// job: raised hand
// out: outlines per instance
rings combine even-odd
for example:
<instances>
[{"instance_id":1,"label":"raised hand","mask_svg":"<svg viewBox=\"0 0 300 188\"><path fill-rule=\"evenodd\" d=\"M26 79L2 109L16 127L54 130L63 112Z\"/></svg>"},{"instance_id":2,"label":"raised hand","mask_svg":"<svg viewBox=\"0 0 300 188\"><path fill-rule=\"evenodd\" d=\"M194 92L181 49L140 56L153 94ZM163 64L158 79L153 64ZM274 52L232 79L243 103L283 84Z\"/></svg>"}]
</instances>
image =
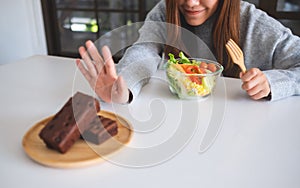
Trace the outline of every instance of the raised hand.
<instances>
[{"instance_id":1,"label":"raised hand","mask_svg":"<svg viewBox=\"0 0 300 188\"><path fill-rule=\"evenodd\" d=\"M115 65L109 48L105 45L102 49L103 58L99 53L96 47L92 41L86 41L86 47L82 46L78 49L83 62L79 59L76 59L76 63L79 69L95 92L102 100L109 103L113 102L118 103L126 103L129 98L129 91L125 82L122 77L117 75Z\"/></svg>"}]
</instances>

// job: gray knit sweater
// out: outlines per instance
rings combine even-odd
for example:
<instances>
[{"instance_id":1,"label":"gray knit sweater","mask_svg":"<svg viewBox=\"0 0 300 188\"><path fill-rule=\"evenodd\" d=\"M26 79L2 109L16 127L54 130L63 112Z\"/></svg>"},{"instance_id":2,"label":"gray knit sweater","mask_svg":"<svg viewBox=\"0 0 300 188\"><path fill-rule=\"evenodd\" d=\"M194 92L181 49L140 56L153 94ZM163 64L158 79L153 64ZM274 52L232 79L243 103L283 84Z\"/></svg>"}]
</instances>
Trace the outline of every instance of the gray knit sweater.
<instances>
[{"instance_id":1,"label":"gray knit sweater","mask_svg":"<svg viewBox=\"0 0 300 188\"><path fill-rule=\"evenodd\" d=\"M292 34L290 30L282 25L281 23L269 16L264 12L255 8L255 6L247 2L241 1L240 45L244 53L245 63L247 69L256 67L262 70L267 77L271 88L272 97L271 100L276 100L288 97L294 95L300 95L300 38ZM139 31L140 35L138 41L127 50L123 57L117 65L117 70L119 74L123 76L127 83L128 87L131 91L134 98L138 95L143 85L147 83L151 76L157 71L158 65L161 61L160 55L163 50L166 30L164 26L159 24L165 22L165 1L161 0L148 14L144 25ZM212 35L201 35L202 39L211 49ZM212 29L212 24L203 23L200 30ZM152 22L158 23L153 26Z\"/></svg>"}]
</instances>

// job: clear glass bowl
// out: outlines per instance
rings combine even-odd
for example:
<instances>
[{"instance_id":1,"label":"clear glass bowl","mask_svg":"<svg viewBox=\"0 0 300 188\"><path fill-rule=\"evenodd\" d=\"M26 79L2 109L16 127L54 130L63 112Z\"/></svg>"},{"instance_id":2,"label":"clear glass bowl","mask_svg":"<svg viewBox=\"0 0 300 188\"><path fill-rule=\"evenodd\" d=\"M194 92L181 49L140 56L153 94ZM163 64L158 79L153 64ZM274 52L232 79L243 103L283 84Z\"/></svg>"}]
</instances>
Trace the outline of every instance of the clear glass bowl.
<instances>
[{"instance_id":1,"label":"clear glass bowl","mask_svg":"<svg viewBox=\"0 0 300 188\"><path fill-rule=\"evenodd\" d=\"M181 64L175 64L168 61L166 68L166 72L169 85L169 88L172 93L177 95L181 99L204 99L213 92L217 82L218 76L219 78L224 68L222 65L217 62L209 60L197 58L189 58L193 65Z\"/></svg>"}]
</instances>

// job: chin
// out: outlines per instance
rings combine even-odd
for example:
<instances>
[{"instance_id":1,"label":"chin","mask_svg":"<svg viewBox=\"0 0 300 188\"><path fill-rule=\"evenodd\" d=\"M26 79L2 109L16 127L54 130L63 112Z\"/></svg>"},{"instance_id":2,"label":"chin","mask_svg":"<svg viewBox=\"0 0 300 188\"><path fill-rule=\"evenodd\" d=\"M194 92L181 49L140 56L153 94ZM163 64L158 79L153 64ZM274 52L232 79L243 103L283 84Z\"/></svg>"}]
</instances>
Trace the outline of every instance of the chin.
<instances>
[{"instance_id":1,"label":"chin","mask_svg":"<svg viewBox=\"0 0 300 188\"><path fill-rule=\"evenodd\" d=\"M192 26L196 26L200 25L204 23L204 20L187 20L187 23Z\"/></svg>"}]
</instances>

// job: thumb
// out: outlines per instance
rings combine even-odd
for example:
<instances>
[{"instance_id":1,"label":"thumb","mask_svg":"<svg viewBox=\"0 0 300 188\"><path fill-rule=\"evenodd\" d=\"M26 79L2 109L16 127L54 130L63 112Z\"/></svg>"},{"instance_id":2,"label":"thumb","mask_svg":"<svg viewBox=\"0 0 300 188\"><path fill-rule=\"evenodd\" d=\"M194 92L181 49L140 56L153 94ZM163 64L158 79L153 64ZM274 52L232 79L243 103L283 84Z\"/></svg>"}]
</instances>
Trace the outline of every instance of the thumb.
<instances>
[{"instance_id":1,"label":"thumb","mask_svg":"<svg viewBox=\"0 0 300 188\"><path fill-rule=\"evenodd\" d=\"M244 74L243 72L240 72L239 75L240 78L242 78Z\"/></svg>"},{"instance_id":2,"label":"thumb","mask_svg":"<svg viewBox=\"0 0 300 188\"><path fill-rule=\"evenodd\" d=\"M129 99L129 93L127 85L122 76L118 76L118 77L113 87L112 97L112 101L118 103L126 103Z\"/></svg>"}]
</instances>

